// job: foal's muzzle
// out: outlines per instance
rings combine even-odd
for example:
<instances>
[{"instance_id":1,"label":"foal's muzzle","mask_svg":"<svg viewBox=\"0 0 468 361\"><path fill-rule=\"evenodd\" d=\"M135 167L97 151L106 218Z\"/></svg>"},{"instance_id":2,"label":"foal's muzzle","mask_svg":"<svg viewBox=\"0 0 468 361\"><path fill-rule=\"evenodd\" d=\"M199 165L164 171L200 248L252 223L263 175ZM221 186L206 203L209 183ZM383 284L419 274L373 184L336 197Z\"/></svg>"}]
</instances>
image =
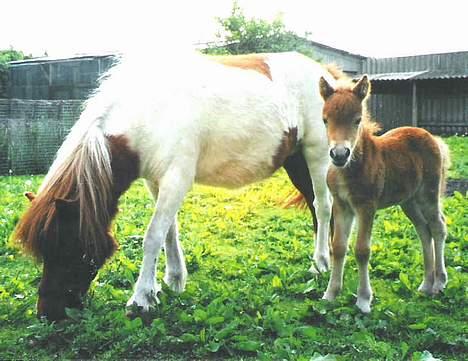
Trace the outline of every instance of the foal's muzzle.
<instances>
[{"instance_id":1,"label":"foal's muzzle","mask_svg":"<svg viewBox=\"0 0 468 361\"><path fill-rule=\"evenodd\" d=\"M331 148L329 153L333 164L338 167L343 167L347 162L349 158L351 153L350 149L344 146L340 145Z\"/></svg>"}]
</instances>

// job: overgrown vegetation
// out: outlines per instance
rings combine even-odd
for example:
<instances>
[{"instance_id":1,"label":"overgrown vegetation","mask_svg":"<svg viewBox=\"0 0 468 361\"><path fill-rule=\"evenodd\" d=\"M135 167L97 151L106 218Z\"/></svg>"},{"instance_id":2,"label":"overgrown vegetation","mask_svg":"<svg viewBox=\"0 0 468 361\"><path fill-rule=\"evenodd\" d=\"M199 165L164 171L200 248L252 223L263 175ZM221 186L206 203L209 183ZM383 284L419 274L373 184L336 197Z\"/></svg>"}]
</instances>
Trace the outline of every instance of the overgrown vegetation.
<instances>
[{"instance_id":1,"label":"overgrown vegetation","mask_svg":"<svg viewBox=\"0 0 468 361\"><path fill-rule=\"evenodd\" d=\"M28 202L22 195L24 191L37 189L42 177L0 177L0 353L2 359L88 359L111 360L126 358L177 360L216 358L274 360L431 360L431 355L444 360L464 360L468 358L466 336L468 332L466 286L468 282L468 239L467 196L459 193L443 201L449 230L446 251L449 284L444 294L432 299L418 294L417 287L422 277L422 254L415 230L397 207L379 212L374 229L371 265L371 279L376 295L371 315L362 315L354 306L357 281L356 265L350 250L346 270L344 291L335 303L319 300L326 287L328 275L316 277L308 273L313 247L311 222L308 211L281 208L277 205L292 190L285 172L279 172L270 180L235 191L196 186L189 195L178 217L189 274L187 290L178 296L164 286L160 304L149 327L145 327L139 319L129 320L125 317L125 303L130 296L142 258L141 238L154 206L140 181L120 200L121 211L113 227L121 248L94 280L84 311L69 310L70 320L57 324L49 324L35 319L35 306L41 267L7 244L7 239ZM454 162L463 172L467 171L464 155L455 153ZM452 148L466 146L466 138L452 138L448 140ZM157 277L162 280L164 256Z\"/></svg>"},{"instance_id":2,"label":"overgrown vegetation","mask_svg":"<svg viewBox=\"0 0 468 361\"><path fill-rule=\"evenodd\" d=\"M0 50L0 98L7 97L6 91L6 87L8 80L8 63L12 61L24 59L26 57L22 51L18 51L12 48L4 50Z\"/></svg>"},{"instance_id":3,"label":"overgrown vegetation","mask_svg":"<svg viewBox=\"0 0 468 361\"><path fill-rule=\"evenodd\" d=\"M306 38L299 36L293 32L286 29L281 17L279 16L271 22L261 19L247 18L238 3L234 1L230 16L217 19L220 28L217 34L217 42L204 50L209 54L241 54L288 51L297 51L309 56L313 55L310 47Z\"/></svg>"},{"instance_id":4,"label":"overgrown vegetation","mask_svg":"<svg viewBox=\"0 0 468 361\"><path fill-rule=\"evenodd\" d=\"M445 141L449 146L451 154L452 162L453 163L449 171L449 177L453 179L468 179L468 139L465 135L465 137L454 137L446 138Z\"/></svg>"}]
</instances>

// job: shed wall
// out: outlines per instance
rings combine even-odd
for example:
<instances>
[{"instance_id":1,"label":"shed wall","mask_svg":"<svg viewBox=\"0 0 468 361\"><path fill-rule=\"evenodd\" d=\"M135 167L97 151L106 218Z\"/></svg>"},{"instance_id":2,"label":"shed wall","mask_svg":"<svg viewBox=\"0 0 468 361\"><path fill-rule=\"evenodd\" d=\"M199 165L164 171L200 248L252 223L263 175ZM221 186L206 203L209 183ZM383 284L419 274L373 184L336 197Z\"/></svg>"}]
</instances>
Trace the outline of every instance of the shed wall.
<instances>
[{"instance_id":1,"label":"shed wall","mask_svg":"<svg viewBox=\"0 0 468 361\"><path fill-rule=\"evenodd\" d=\"M16 175L45 173L50 166L58 149L71 128L80 116L82 101L72 100L65 101L27 100L15 100L0 99L0 175L12 174Z\"/></svg>"}]
</instances>

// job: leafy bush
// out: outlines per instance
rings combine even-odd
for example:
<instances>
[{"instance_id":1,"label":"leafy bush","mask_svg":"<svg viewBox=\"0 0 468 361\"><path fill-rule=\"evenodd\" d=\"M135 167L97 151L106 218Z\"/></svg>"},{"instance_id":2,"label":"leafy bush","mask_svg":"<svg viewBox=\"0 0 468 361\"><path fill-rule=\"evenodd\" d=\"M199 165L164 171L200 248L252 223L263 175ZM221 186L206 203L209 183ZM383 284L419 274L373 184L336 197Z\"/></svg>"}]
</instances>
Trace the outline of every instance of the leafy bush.
<instances>
[{"instance_id":1,"label":"leafy bush","mask_svg":"<svg viewBox=\"0 0 468 361\"><path fill-rule=\"evenodd\" d=\"M5 50L0 50L0 98L7 96L6 92L6 88L8 81L8 63L12 61L25 59L24 53L20 51L15 50L12 48Z\"/></svg>"},{"instance_id":2,"label":"leafy bush","mask_svg":"<svg viewBox=\"0 0 468 361\"><path fill-rule=\"evenodd\" d=\"M238 3L234 1L230 16L226 18L218 18L220 29L217 35L218 40L216 44L224 44L222 45L213 45L204 50L209 54L240 54L291 51L297 51L312 57L312 52L307 40L291 31L287 30L280 16L271 22L261 19L247 18Z\"/></svg>"}]
</instances>

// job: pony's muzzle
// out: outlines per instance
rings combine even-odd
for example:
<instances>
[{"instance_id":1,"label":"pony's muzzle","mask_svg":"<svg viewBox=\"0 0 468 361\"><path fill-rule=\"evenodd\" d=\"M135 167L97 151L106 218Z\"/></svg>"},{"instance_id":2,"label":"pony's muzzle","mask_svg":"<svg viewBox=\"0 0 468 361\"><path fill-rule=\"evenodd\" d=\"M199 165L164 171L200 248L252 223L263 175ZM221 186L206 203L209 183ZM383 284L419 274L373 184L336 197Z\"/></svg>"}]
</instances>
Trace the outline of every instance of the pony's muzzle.
<instances>
[{"instance_id":1,"label":"pony's muzzle","mask_svg":"<svg viewBox=\"0 0 468 361\"><path fill-rule=\"evenodd\" d=\"M346 147L342 145L338 145L332 148L331 147L329 154L332 160L332 162L335 166L342 167L346 164L350 156L351 152L350 148Z\"/></svg>"}]
</instances>

